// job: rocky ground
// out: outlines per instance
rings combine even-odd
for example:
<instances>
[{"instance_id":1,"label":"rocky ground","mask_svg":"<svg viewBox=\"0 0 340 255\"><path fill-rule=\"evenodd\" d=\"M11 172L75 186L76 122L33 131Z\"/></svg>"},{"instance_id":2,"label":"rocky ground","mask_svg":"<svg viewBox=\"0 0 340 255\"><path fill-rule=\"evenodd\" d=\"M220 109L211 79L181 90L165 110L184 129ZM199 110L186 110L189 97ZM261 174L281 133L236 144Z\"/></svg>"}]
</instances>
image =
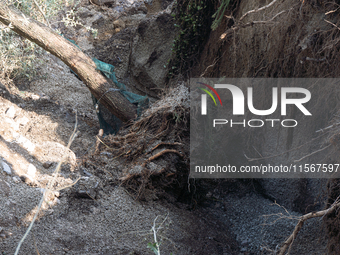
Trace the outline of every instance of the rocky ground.
<instances>
[{"instance_id":1,"label":"rocky ground","mask_svg":"<svg viewBox=\"0 0 340 255\"><path fill-rule=\"evenodd\" d=\"M39 68L39 79L29 83L22 81L14 87L0 86L0 251L4 254L13 254L19 241L25 232L32 219L43 192L58 162L66 154L66 159L56 180L59 190L53 193L44 205L30 234L22 246L20 254L154 254L147 244L155 242L153 228L158 231L156 236L160 244L161 254L235 254L239 255L262 254L274 254L278 246L292 232L300 214L288 211L257 193L247 185L238 187L245 191L241 194L237 191L221 193L219 189L208 191L204 194L204 203L193 208L187 204L175 201L159 200L143 202L135 200L129 192L121 186L118 180L106 178L100 166L83 167L82 161L86 155L94 151L99 126L89 90L69 71L68 67L55 57L47 53L40 56L44 63ZM142 2L129 0L113 6L85 4L79 8L79 14L85 24L98 29L98 38L93 38L89 32L80 28L59 27L68 38L76 39L76 43L86 52L116 66L118 78L129 86L135 82L127 76L130 51L130 41L138 24L147 17L147 9ZM291 254L325 254L325 241L320 220L315 220L306 224L292 247ZM76 122L76 115L78 124L77 128L79 132L70 149L66 147ZM105 55L104 48L117 49L109 56ZM79 178L78 184L72 184Z\"/></svg>"}]
</instances>

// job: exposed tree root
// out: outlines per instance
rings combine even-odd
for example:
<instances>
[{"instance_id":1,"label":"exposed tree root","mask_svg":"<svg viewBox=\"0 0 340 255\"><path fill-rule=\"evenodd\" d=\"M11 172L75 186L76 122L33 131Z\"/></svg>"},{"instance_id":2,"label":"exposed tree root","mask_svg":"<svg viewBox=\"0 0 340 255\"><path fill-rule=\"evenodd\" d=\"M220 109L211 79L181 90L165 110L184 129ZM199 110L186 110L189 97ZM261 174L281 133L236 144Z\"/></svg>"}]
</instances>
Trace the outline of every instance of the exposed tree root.
<instances>
[{"instance_id":1,"label":"exposed tree root","mask_svg":"<svg viewBox=\"0 0 340 255\"><path fill-rule=\"evenodd\" d=\"M134 122L127 128L122 130L115 136L108 136L104 138L98 137L95 153L90 156L84 163L91 162L101 166L110 165L112 170L112 165L117 165L120 170L117 177L126 188L137 198L144 199L157 196L156 194L163 192L164 188L170 187L174 183L183 183L177 178L183 178L183 182L187 183L187 177L189 173L189 116L188 91L186 87L182 85L180 93L177 89L167 97L154 104L152 108L148 109L140 119ZM99 156L104 153L110 156L110 163L104 162L103 157ZM182 97L179 101L178 97ZM99 146L103 144L106 146Z\"/></svg>"}]
</instances>

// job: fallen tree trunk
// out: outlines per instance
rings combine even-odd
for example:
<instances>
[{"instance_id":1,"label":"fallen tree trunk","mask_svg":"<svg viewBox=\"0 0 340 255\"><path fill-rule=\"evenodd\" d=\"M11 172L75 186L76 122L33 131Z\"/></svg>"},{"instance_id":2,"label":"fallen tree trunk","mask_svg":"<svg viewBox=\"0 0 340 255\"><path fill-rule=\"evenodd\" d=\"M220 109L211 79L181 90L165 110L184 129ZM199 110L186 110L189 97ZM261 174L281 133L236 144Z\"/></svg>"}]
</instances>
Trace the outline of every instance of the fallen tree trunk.
<instances>
[{"instance_id":1,"label":"fallen tree trunk","mask_svg":"<svg viewBox=\"0 0 340 255\"><path fill-rule=\"evenodd\" d=\"M112 113L123 121L127 121L136 117L136 107L132 104L122 95L118 91L108 90L111 88L116 88L114 83L102 75L96 70L96 66L92 59L85 54L73 44L45 25L31 18L26 16L14 7L12 6L7 6L4 1L0 1L0 21L11 28L14 31L20 35L28 39L59 58L74 71L89 89L94 96L96 98Z\"/></svg>"}]
</instances>

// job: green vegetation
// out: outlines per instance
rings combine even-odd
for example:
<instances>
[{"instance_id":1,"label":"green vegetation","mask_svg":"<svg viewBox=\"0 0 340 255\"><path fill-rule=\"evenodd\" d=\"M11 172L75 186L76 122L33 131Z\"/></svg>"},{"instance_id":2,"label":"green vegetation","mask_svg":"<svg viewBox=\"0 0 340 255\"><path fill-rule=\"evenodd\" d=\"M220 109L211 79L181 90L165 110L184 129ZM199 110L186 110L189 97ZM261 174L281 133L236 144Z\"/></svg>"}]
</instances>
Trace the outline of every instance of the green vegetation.
<instances>
[{"instance_id":1,"label":"green vegetation","mask_svg":"<svg viewBox=\"0 0 340 255\"><path fill-rule=\"evenodd\" d=\"M178 35L174 41L172 48L174 58L169 63L169 76L171 77L176 74L186 72L198 60L198 56L201 50L201 47L205 41L210 30L211 18L211 13L208 1L198 0L194 0L186 1L180 0L176 2L174 18L175 18L175 27L179 29Z\"/></svg>"},{"instance_id":2,"label":"green vegetation","mask_svg":"<svg viewBox=\"0 0 340 255\"><path fill-rule=\"evenodd\" d=\"M230 0L223 0L219 8L218 9L212 17L212 18L216 18L215 19L212 24L211 27L212 30L216 30L216 29L219 25L221 22L223 18L223 16L230 2Z\"/></svg>"},{"instance_id":3,"label":"green vegetation","mask_svg":"<svg viewBox=\"0 0 340 255\"><path fill-rule=\"evenodd\" d=\"M223 0L219 3L215 0L204 1L202 0L191 0L187 1L183 0L178 0L175 7L175 11L173 15L175 19L175 27L179 29L178 35L175 39L172 47L173 57L168 63L169 69L169 78L180 73L185 75L189 72L191 67L195 65L199 60L200 54L211 31L216 29L220 24L223 19L224 13L233 1L229 0Z\"/></svg>"},{"instance_id":4,"label":"green vegetation","mask_svg":"<svg viewBox=\"0 0 340 255\"><path fill-rule=\"evenodd\" d=\"M35 63L40 62L37 55L43 51L35 44L11 31L9 27L0 26L0 59L2 60L0 63L0 78L4 80L15 77L19 75L24 76L30 79L35 75L33 67Z\"/></svg>"},{"instance_id":5,"label":"green vegetation","mask_svg":"<svg viewBox=\"0 0 340 255\"><path fill-rule=\"evenodd\" d=\"M72 9L68 11L67 11L65 16L62 21L65 25L65 26L70 27L75 27L79 25L80 26L86 28L86 30L91 32L92 35L95 39L98 35L98 30L96 29L94 29L88 26L83 25L79 20L79 18L77 15L77 11L75 11Z\"/></svg>"},{"instance_id":6,"label":"green vegetation","mask_svg":"<svg viewBox=\"0 0 340 255\"><path fill-rule=\"evenodd\" d=\"M40 47L26 39L11 31L11 29L0 23L0 78L4 83L14 78L26 78L31 80L37 75L34 67L41 63L39 56L43 51ZM12 4L15 6L26 15L46 24L46 18L49 18L55 15L66 6L70 6L75 4L73 0L15 0L9 0L7 4Z\"/></svg>"}]
</instances>

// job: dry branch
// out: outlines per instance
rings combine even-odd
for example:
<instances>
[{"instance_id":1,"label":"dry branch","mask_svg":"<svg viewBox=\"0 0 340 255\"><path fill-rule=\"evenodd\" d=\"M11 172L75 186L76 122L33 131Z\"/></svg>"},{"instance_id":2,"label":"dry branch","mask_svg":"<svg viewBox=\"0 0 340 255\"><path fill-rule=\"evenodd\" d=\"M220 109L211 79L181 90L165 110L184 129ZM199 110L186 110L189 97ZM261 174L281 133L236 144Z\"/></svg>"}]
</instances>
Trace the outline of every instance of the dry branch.
<instances>
[{"instance_id":1,"label":"dry branch","mask_svg":"<svg viewBox=\"0 0 340 255\"><path fill-rule=\"evenodd\" d=\"M150 150L153 151L157 148L162 145L173 145L174 146L179 145L183 145L183 144L176 142L172 143L166 142L162 142L158 144L153 148Z\"/></svg>"},{"instance_id":2,"label":"dry branch","mask_svg":"<svg viewBox=\"0 0 340 255\"><path fill-rule=\"evenodd\" d=\"M69 187L72 186L77 183L80 178L79 178L74 182L70 185L68 185L58 189L54 189L54 186L56 182L56 179L60 170L61 164L65 161L66 157L66 154L64 154L58 163L53 173L53 177L48 183L44 191L39 203L37 207L37 209L31 222L23 237L22 237L17 246L14 255L18 255L20 250L21 246L28 235L29 234L42 207L43 203L48 196L50 194L55 192L53 191L64 189ZM67 149L69 149L77 134L77 131L76 133L78 123L77 118L77 114L76 116L76 121L75 125L74 130L69 140L67 147Z\"/></svg>"},{"instance_id":3,"label":"dry branch","mask_svg":"<svg viewBox=\"0 0 340 255\"><path fill-rule=\"evenodd\" d=\"M244 14L239 20L240 21L248 15L252 13L253 13L264 10L264 9L268 8L274 4L276 1L277 3L277 0L273 0L272 2L267 5L260 8L257 8L249 11Z\"/></svg>"},{"instance_id":4,"label":"dry branch","mask_svg":"<svg viewBox=\"0 0 340 255\"><path fill-rule=\"evenodd\" d=\"M100 129L98 134L97 137L95 148L95 150L94 154L98 154L99 153L100 145L102 142L101 140L104 133L103 129Z\"/></svg>"},{"instance_id":5,"label":"dry branch","mask_svg":"<svg viewBox=\"0 0 340 255\"><path fill-rule=\"evenodd\" d=\"M306 155L301 158L297 160L294 160L294 163L299 162L304 159L313 155L326 149L332 145L330 144L326 146L307 155Z\"/></svg>"},{"instance_id":6,"label":"dry branch","mask_svg":"<svg viewBox=\"0 0 340 255\"><path fill-rule=\"evenodd\" d=\"M143 165L145 165L145 163L149 162L161 156L166 153L173 153L177 154L182 157L183 155L179 152L177 150L169 149L165 149L150 157L149 157Z\"/></svg>"},{"instance_id":7,"label":"dry branch","mask_svg":"<svg viewBox=\"0 0 340 255\"><path fill-rule=\"evenodd\" d=\"M284 13L288 11L286 10L284 10L274 15L271 19L267 20L252 21L245 24L236 25L224 32L220 37L221 40L225 38L225 37L233 32L234 32L240 29L240 28L244 28L258 24L268 24L272 22L275 18Z\"/></svg>"},{"instance_id":8,"label":"dry branch","mask_svg":"<svg viewBox=\"0 0 340 255\"><path fill-rule=\"evenodd\" d=\"M49 28L50 26L50 24L47 18L39 5L36 1L37 0L33 0L39 11L41 13L45 20L48 26Z\"/></svg>"},{"instance_id":9,"label":"dry branch","mask_svg":"<svg viewBox=\"0 0 340 255\"><path fill-rule=\"evenodd\" d=\"M74 71L90 90L94 97L101 100L100 102L112 113L123 121L127 121L136 117L136 107L132 104L122 95L118 92L109 89L116 88L114 83L107 79L96 70L96 66L92 59L85 54L73 44L45 25L31 18L26 16L14 7L12 6L7 6L4 1L0 1L0 22L6 25L15 32L28 39L59 58Z\"/></svg>"},{"instance_id":10,"label":"dry branch","mask_svg":"<svg viewBox=\"0 0 340 255\"><path fill-rule=\"evenodd\" d=\"M277 157L283 155L292 151L294 151L300 149L310 143L318 139L326 134L330 133L328 132L326 132L316 137L301 145L297 147L295 147L291 149L278 154L257 158L249 158L245 153L244 155L248 161L255 161L267 159Z\"/></svg>"},{"instance_id":11,"label":"dry branch","mask_svg":"<svg viewBox=\"0 0 340 255\"><path fill-rule=\"evenodd\" d=\"M300 217L299 221L295 227L294 231L293 232L287 239L284 243L282 247L280 249L278 255L284 255L288 247L291 247L298 233L301 229L305 221L309 219L318 217L322 217L329 213L332 213L335 209L340 207L340 202L339 204L338 198L332 205L331 207L325 210L320 211L316 212L312 212L304 215Z\"/></svg>"},{"instance_id":12,"label":"dry branch","mask_svg":"<svg viewBox=\"0 0 340 255\"><path fill-rule=\"evenodd\" d=\"M325 19L324 20L324 21L330 24L335 27L339 30L340 30L340 28L338 26L331 22Z\"/></svg>"}]
</instances>

